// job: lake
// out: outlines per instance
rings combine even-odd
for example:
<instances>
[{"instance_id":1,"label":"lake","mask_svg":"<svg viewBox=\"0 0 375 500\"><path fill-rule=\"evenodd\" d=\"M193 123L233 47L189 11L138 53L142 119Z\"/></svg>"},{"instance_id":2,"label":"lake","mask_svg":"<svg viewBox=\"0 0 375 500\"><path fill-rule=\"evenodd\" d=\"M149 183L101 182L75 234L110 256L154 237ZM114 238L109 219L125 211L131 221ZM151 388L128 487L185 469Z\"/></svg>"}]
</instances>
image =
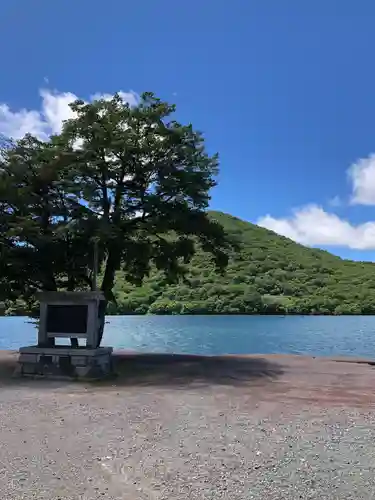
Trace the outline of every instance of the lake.
<instances>
[{"instance_id":1,"label":"lake","mask_svg":"<svg viewBox=\"0 0 375 500\"><path fill-rule=\"evenodd\" d=\"M213 355L226 354L279 353L304 354L326 356L356 356L375 357L375 316L215 316L108 316L103 343L118 348L147 352L184 353ZM16 349L22 346L36 343L36 329L27 318L19 317L0 318L0 349Z\"/></svg>"}]
</instances>

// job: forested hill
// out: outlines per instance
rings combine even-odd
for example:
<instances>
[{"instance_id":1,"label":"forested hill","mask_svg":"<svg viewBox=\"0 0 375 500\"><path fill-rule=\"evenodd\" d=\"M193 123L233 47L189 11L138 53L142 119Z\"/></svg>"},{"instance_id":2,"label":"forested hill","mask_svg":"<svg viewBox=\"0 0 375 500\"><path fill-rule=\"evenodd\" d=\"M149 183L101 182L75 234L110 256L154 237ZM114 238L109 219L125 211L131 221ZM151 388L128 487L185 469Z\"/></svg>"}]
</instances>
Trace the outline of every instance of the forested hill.
<instances>
[{"instance_id":1,"label":"forested hill","mask_svg":"<svg viewBox=\"0 0 375 500\"><path fill-rule=\"evenodd\" d=\"M197 314L250 314L254 313L279 314L289 313L302 314L375 314L375 265L371 263L363 263L344 260L325 251L305 247L265 229L220 212L210 212L211 216L219 221L224 227L227 233L240 244L240 251L232 255L226 274L221 277L207 261L207 256L201 253L196 254L190 266L187 283L167 285L160 274L153 274L141 288L136 288L125 283L121 276L118 277L115 293L119 306L112 308L112 313Z\"/></svg>"},{"instance_id":2,"label":"forested hill","mask_svg":"<svg viewBox=\"0 0 375 500\"><path fill-rule=\"evenodd\" d=\"M136 287L126 283L122 274L118 275L115 290L117 306L111 304L109 313L114 314L257 314L286 314L375 314L375 264L347 261L324 251L305 247L265 229L220 212L213 212L209 214L223 225L227 233L239 243L240 250L232 255L226 272L222 277L208 262L207 255L200 253L196 254L190 266L186 282L172 285L166 283L161 273L153 273L144 283L143 287ZM9 306L7 314L22 314L22 302Z\"/></svg>"}]
</instances>

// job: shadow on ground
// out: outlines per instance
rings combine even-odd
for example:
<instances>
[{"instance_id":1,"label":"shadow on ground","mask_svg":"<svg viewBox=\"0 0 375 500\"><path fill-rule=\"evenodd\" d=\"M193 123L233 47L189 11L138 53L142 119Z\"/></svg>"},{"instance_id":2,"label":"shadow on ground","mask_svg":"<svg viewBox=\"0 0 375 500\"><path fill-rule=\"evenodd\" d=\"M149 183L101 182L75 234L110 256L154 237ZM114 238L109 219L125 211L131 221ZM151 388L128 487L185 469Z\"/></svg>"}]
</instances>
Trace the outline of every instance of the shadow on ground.
<instances>
[{"instance_id":1,"label":"shadow on ground","mask_svg":"<svg viewBox=\"0 0 375 500\"><path fill-rule=\"evenodd\" d=\"M116 374L115 385L134 385L165 386L198 384L203 385L224 385L237 386L246 384L250 381L269 379L273 379L283 374L283 370L279 364L259 357L211 356L178 355L168 354L123 354L117 353L113 355Z\"/></svg>"},{"instance_id":2,"label":"shadow on ground","mask_svg":"<svg viewBox=\"0 0 375 500\"><path fill-rule=\"evenodd\" d=\"M282 375L283 370L280 364L260 357L212 356L179 355L171 354L150 354L122 353L118 351L113 354L115 376L103 381L90 382L86 380L82 381L73 381L80 385L101 387L122 386L162 386L215 385L238 386L245 385L250 382L271 380ZM37 379L17 377L13 377L17 363L18 353L9 351L0 353L0 386L11 385L17 385L51 389L73 383L72 379L65 380Z\"/></svg>"}]
</instances>

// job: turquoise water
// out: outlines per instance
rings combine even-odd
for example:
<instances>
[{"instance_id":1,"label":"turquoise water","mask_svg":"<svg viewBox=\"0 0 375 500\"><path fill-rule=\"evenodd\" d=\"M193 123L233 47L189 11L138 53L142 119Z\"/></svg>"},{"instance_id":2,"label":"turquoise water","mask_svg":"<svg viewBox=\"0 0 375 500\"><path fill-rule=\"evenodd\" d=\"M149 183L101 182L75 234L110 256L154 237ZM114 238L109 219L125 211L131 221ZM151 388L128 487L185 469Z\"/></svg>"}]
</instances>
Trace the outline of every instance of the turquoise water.
<instances>
[{"instance_id":1,"label":"turquoise water","mask_svg":"<svg viewBox=\"0 0 375 500\"><path fill-rule=\"evenodd\" d=\"M108 316L106 325L103 345L140 351L156 352L203 354L213 355L218 354L283 353L305 354L329 356L335 355L375 357L375 316L343 316L339 317L317 316L291 316L287 317L273 316ZM36 330L26 317L0 318L0 349L16 349L22 346L36 343Z\"/></svg>"}]
</instances>

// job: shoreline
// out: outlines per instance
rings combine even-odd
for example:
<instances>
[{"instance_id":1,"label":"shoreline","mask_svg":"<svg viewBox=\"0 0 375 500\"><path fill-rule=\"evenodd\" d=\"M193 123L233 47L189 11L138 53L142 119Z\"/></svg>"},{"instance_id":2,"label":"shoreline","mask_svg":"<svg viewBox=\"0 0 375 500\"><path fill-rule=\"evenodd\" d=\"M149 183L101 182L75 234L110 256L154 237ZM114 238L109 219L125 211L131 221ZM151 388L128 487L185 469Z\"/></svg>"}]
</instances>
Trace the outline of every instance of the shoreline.
<instances>
[{"instance_id":1,"label":"shoreline","mask_svg":"<svg viewBox=\"0 0 375 500\"><path fill-rule=\"evenodd\" d=\"M113 348L113 356L124 358L168 358L175 359L179 358L190 359L219 359L223 358L242 359L256 359L260 358L273 360L286 361L302 360L309 361L327 361L341 363L362 364L366 364L375 366L375 358L358 356L331 356L300 354L274 353L265 353L235 354L220 354L216 355L202 354L178 353L156 352L149 352L118 348ZM18 349L0 349L0 358L18 354Z\"/></svg>"},{"instance_id":2,"label":"shoreline","mask_svg":"<svg viewBox=\"0 0 375 500\"><path fill-rule=\"evenodd\" d=\"M320 312L308 313L288 312L283 313L279 312L259 312L253 313L241 312L231 313L227 312L223 313L176 313L166 314L150 313L122 312L115 313L111 311L111 314L106 314L106 317L126 316L131 317L137 316L140 317L191 317L195 316L202 317L200 316L209 317L220 317L225 316L229 317L244 316L258 316L265 317L269 316L274 317L287 317L291 316L304 317L315 317L313 316L322 317L330 317L365 316L363 317L371 316L375 316L375 312L365 313L353 313L349 312L335 313ZM20 318L37 319L24 314L0 314L0 318Z\"/></svg>"}]
</instances>

